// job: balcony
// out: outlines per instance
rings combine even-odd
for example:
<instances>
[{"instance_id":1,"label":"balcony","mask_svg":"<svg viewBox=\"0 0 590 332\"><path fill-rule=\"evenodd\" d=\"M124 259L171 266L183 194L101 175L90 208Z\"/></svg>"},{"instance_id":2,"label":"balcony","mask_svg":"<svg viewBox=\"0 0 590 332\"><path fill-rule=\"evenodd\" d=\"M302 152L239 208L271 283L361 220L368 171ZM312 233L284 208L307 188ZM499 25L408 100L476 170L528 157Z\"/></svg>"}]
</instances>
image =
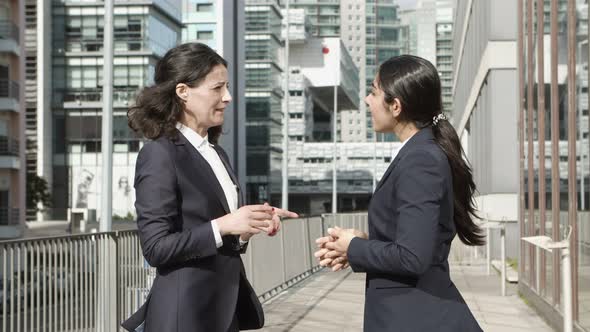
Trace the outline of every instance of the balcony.
<instances>
[{"instance_id":1,"label":"balcony","mask_svg":"<svg viewBox=\"0 0 590 332\"><path fill-rule=\"evenodd\" d=\"M20 38L19 34L20 34L19 28L16 24L11 21L7 20L0 20L0 52L8 52L12 53L16 55L20 55Z\"/></svg>"},{"instance_id":2,"label":"balcony","mask_svg":"<svg viewBox=\"0 0 590 332\"><path fill-rule=\"evenodd\" d=\"M19 141L15 139L8 137L4 136L0 136L0 155L18 156L19 152Z\"/></svg>"},{"instance_id":3,"label":"balcony","mask_svg":"<svg viewBox=\"0 0 590 332\"><path fill-rule=\"evenodd\" d=\"M2 207L1 209L0 207L0 226L7 226L18 225L19 223L19 209Z\"/></svg>"},{"instance_id":4,"label":"balcony","mask_svg":"<svg viewBox=\"0 0 590 332\"><path fill-rule=\"evenodd\" d=\"M19 112L20 87L19 83L5 78L0 78L0 111L4 110L8 110L16 112Z\"/></svg>"}]
</instances>

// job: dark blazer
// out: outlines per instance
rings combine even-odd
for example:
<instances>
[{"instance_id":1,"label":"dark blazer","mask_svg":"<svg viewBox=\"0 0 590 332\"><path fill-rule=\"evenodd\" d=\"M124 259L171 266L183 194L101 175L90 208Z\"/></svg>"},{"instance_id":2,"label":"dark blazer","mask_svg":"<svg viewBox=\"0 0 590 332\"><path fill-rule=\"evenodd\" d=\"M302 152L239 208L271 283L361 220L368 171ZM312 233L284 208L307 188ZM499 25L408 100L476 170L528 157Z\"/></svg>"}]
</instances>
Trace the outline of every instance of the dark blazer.
<instances>
[{"instance_id":1,"label":"dark blazer","mask_svg":"<svg viewBox=\"0 0 590 332\"><path fill-rule=\"evenodd\" d=\"M451 170L446 155L436 143L431 128L427 127L416 134L404 145L381 179L370 202L368 214L369 239L353 238L348 249L348 258L350 265L355 272L366 272L366 287L364 331L482 331L450 278L448 260L451 243L456 233L453 218L453 191Z\"/></svg>"},{"instance_id":2,"label":"dark blazer","mask_svg":"<svg viewBox=\"0 0 590 332\"><path fill-rule=\"evenodd\" d=\"M146 143L138 155L135 178L137 219L139 236L144 257L150 265L157 268L157 275L144 305L121 326L132 332L145 320L144 330L148 332L170 332L181 331L226 332L231 326L235 330L235 317L241 329L254 329L263 327L264 319L262 308L253 289L247 280L240 255L241 251L237 236L223 236L224 245L217 249L210 221L230 212L223 190L209 164L181 133L177 132L178 140L162 137ZM235 184L239 184L229 164L227 156L220 147L214 146ZM239 206L243 201L239 190Z\"/></svg>"}]
</instances>

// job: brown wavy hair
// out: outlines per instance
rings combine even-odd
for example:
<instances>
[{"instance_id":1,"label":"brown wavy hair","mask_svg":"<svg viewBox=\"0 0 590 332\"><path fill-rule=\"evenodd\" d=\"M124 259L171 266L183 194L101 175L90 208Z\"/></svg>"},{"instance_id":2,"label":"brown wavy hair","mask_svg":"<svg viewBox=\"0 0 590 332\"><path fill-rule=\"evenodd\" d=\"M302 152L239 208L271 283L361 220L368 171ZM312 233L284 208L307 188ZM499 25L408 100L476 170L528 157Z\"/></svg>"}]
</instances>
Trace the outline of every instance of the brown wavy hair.
<instances>
[{"instance_id":1,"label":"brown wavy hair","mask_svg":"<svg viewBox=\"0 0 590 332\"><path fill-rule=\"evenodd\" d=\"M215 67L219 65L227 66L227 62L211 48L204 44L198 43L185 43L170 49L157 63L155 69L155 84L144 88L138 93L134 105L129 108L127 114L129 127L149 139L156 139L163 135L172 139L177 139L176 124L180 118L184 103L176 94L176 87L178 83L183 83L190 87L197 87L211 71ZM210 142L216 144L222 132L222 126L217 126L208 129L208 137Z\"/></svg>"}]
</instances>

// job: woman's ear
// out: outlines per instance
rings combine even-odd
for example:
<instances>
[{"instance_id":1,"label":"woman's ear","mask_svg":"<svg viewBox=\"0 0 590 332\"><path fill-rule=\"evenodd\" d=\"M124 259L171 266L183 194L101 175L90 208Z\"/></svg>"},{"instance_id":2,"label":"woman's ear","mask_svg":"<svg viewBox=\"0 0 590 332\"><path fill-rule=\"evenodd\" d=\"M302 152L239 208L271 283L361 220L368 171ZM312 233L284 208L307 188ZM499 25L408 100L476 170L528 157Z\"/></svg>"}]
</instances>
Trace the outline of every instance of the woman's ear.
<instances>
[{"instance_id":1,"label":"woman's ear","mask_svg":"<svg viewBox=\"0 0 590 332\"><path fill-rule=\"evenodd\" d=\"M175 91L177 96L182 100L186 102L188 99L188 89L189 87L184 83L180 83L176 85L176 89Z\"/></svg>"},{"instance_id":2,"label":"woman's ear","mask_svg":"<svg viewBox=\"0 0 590 332\"><path fill-rule=\"evenodd\" d=\"M392 114L393 116L397 118L401 114L402 110L402 108L400 100L398 98L394 98L393 102L389 105L389 110Z\"/></svg>"}]
</instances>

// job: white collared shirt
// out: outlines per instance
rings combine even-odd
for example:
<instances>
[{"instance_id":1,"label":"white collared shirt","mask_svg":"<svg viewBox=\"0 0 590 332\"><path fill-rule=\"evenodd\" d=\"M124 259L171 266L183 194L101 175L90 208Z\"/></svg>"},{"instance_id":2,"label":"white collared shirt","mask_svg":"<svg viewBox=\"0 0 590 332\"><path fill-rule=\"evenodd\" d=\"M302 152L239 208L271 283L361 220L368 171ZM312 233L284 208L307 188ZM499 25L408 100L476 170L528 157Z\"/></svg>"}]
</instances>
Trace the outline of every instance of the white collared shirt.
<instances>
[{"instance_id":1,"label":"white collared shirt","mask_svg":"<svg viewBox=\"0 0 590 332\"><path fill-rule=\"evenodd\" d=\"M222 188L231 213L237 210L238 206L238 197L237 188L220 158L217 152L209 142L207 136L203 138L200 135L190 128L179 123L175 126L189 142L198 151L211 167L216 177ZM211 223L216 242L217 248L221 247L223 243L219 229L216 220L212 220ZM241 244L246 242L240 239Z\"/></svg>"},{"instance_id":2,"label":"white collared shirt","mask_svg":"<svg viewBox=\"0 0 590 332\"><path fill-rule=\"evenodd\" d=\"M403 142L396 148L394 147L392 150L392 157L391 161L393 162L403 147L413 136L414 135L412 135Z\"/></svg>"}]
</instances>

